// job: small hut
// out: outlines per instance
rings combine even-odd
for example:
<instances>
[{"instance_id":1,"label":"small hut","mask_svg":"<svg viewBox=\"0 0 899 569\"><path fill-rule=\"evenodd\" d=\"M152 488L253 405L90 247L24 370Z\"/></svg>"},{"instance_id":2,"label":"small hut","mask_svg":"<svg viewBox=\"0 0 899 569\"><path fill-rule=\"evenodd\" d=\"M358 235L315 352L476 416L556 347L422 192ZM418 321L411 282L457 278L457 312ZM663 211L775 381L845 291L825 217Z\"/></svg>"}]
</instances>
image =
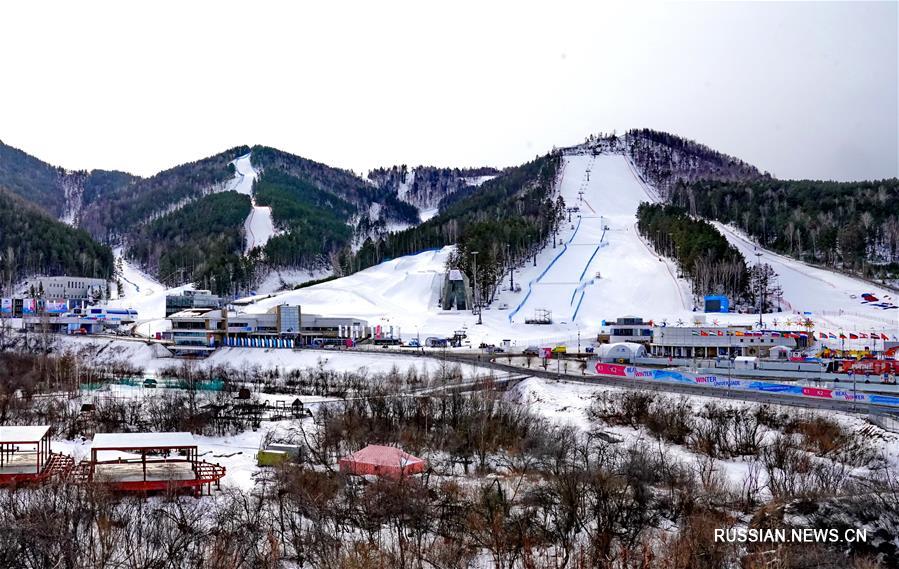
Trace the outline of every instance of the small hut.
<instances>
[{"instance_id":1,"label":"small hut","mask_svg":"<svg viewBox=\"0 0 899 569\"><path fill-rule=\"evenodd\" d=\"M427 468L427 461L413 456L398 448L378 445L370 445L346 457L339 460L339 467L341 472L356 475L373 475L391 478L400 478L407 475L422 473Z\"/></svg>"}]
</instances>

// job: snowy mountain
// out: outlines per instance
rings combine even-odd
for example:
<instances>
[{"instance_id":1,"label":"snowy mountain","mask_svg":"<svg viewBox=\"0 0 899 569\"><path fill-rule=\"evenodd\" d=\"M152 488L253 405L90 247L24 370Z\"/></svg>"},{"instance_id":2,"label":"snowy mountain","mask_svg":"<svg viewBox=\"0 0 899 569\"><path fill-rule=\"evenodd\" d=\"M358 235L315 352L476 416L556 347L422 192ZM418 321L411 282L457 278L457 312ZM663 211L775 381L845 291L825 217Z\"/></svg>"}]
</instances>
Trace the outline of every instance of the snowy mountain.
<instances>
[{"instance_id":1,"label":"snowy mountain","mask_svg":"<svg viewBox=\"0 0 899 569\"><path fill-rule=\"evenodd\" d=\"M500 174L498 170L489 167L477 168L440 168L428 166L409 168L405 165L374 169L367 176L379 188L387 189L400 200L416 207L420 215L424 212L436 212L442 200L460 191L470 187L477 187Z\"/></svg>"},{"instance_id":2,"label":"snowy mountain","mask_svg":"<svg viewBox=\"0 0 899 569\"><path fill-rule=\"evenodd\" d=\"M494 293L484 295L489 302L482 315L483 325L472 311L442 310L438 303L445 272L454 263L457 247L450 246L387 260L357 273L302 289L251 298L250 312L263 312L280 303L298 303L311 312L360 317L385 327L395 326L405 338L451 335L455 330L465 330L473 345L512 339L518 346L563 343L573 346L592 342L605 321L628 315L672 323L690 323L704 317L708 323L751 325L759 319L757 314L697 314L688 282L679 276L674 262L655 253L636 231L636 211L641 202L659 200L658 191L647 183L621 147L594 152L595 148L567 149L562 157L553 192L566 203L565 220L559 227L554 246L549 243L530 257L515 264L512 274L506 268ZM896 293L849 276L812 267L761 248L733 229L719 225L720 232L749 259L758 251L778 274L783 291L783 311L763 315L767 327L802 330L805 319L811 317L820 332L848 328L896 332L896 314L865 300L865 293L895 304ZM548 316L549 324L527 324L537 316ZM572 208L570 222L566 210Z\"/></svg>"},{"instance_id":3,"label":"snowy mountain","mask_svg":"<svg viewBox=\"0 0 899 569\"><path fill-rule=\"evenodd\" d=\"M703 180L735 181L750 180L770 177L753 166L737 158L718 152L703 144L668 133L646 129L635 129L626 132L623 136L611 135L591 135L581 145L561 149L563 153L578 153L586 151L595 153L608 152L618 152L628 156L644 181L657 190L662 197L667 197L671 189L680 182Z\"/></svg>"}]
</instances>

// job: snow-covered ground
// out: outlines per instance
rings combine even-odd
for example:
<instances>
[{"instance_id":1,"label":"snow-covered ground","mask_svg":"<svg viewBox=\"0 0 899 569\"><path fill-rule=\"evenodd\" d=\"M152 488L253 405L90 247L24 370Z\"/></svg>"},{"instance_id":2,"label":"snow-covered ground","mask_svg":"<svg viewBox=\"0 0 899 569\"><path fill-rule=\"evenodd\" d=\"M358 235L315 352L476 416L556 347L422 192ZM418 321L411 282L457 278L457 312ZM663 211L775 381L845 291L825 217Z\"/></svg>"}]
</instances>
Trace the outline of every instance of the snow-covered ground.
<instances>
[{"instance_id":1,"label":"snow-covered ground","mask_svg":"<svg viewBox=\"0 0 899 569\"><path fill-rule=\"evenodd\" d=\"M625 391L614 387L554 381L531 377L517 384L504 396L509 400L526 407L534 413L557 424L573 426L584 432L598 429L628 445L642 441L651 442L654 438L642 429L618 426L612 427L590 421L588 410L598 395L606 391L614 398ZM877 450L887 464L894 468L899 465L899 436L882 430L869 424L862 416L830 411L799 410L791 407L772 406L772 411L780 413L811 415L820 414L836 421L849 432L864 438L872 438L872 432L877 432ZM714 461L715 468L729 483L739 486L745 480L749 467L749 462L741 457L726 460L718 459ZM711 404L734 408L755 407L754 402L728 401L700 396L690 396L687 401L698 414L706 404ZM666 443L653 443L687 464L694 463L699 459L699 455L683 446ZM673 400L681 400L682 396L666 395Z\"/></svg>"},{"instance_id":2,"label":"snow-covered ground","mask_svg":"<svg viewBox=\"0 0 899 569\"><path fill-rule=\"evenodd\" d=\"M262 440L269 432L286 433L296 426L290 421L266 422L262 423L258 430L242 432L236 435L216 437L196 436L197 450L200 459L226 467L226 475L222 482L223 486L231 486L250 491L256 484L257 478L266 471L257 466L256 455L262 444ZM89 459L92 439L78 439L74 440L53 440L50 449L74 457L76 463L83 459ZM117 453L122 456L128 453ZM101 457L107 459L112 457Z\"/></svg>"},{"instance_id":3,"label":"snow-covered ground","mask_svg":"<svg viewBox=\"0 0 899 569\"><path fill-rule=\"evenodd\" d=\"M627 158L619 154L565 156L558 188L568 207L577 207L560 232L561 245L546 248L537 255L536 266L528 261L513 274L520 291L510 290L508 274L490 307L483 312L483 325L476 325L477 317L469 312L441 311L438 302L450 247L395 259L341 279L259 300L247 310L261 313L280 303L301 304L306 312L364 318L372 324L400 327L403 338L447 335L464 328L475 346L481 342L496 343L508 338L519 348L530 344L577 343L578 333L585 344L600 330L602 321L632 314L659 322L691 324L700 314L694 312L688 282L677 277L676 266L653 253L636 231L636 209L641 202L657 200L656 192L642 183ZM890 292L855 278L814 268L766 251L762 257L780 274L788 305L785 312L764 315L766 326L799 329L804 310L809 312L818 329L883 330L891 336L897 333L897 310L887 311L862 303L861 294L870 292L883 299L896 299ZM710 324L751 324L759 320L756 314L716 314L705 317ZM753 246L731 229L719 227L744 253L754 263ZM553 323L549 325L523 324L538 309L551 310Z\"/></svg>"},{"instance_id":4,"label":"snow-covered ground","mask_svg":"<svg viewBox=\"0 0 899 569\"><path fill-rule=\"evenodd\" d=\"M402 373L412 368L420 372L427 371L432 376L440 370L441 362L433 358L425 358L393 353L369 353L357 351L303 350L248 348L221 348L203 360L193 360L192 364L203 370L226 364L236 368L247 367L257 367L261 369L279 368L282 372L318 368L338 372L366 372L370 374L386 373L395 368ZM141 341L118 339L94 338L82 336L61 336L62 349L78 350L92 347L94 354L91 360L99 364L116 360L123 361L142 368L146 374L152 375L164 368L180 365L184 360L158 357L154 345ZM490 374L489 370L472 365L460 365L460 369L465 377Z\"/></svg>"},{"instance_id":5,"label":"snow-covered ground","mask_svg":"<svg viewBox=\"0 0 899 569\"><path fill-rule=\"evenodd\" d=\"M263 247L271 237L277 234L272 217L271 208L266 206L257 206L253 192L253 185L259 174L252 164L250 152L232 161L235 168L235 176L226 189L250 196L252 201L252 208L244 224L246 240L245 253L249 253L253 249L257 247Z\"/></svg>"},{"instance_id":6,"label":"snow-covered ground","mask_svg":"<svg viewBox=\"0 0 899 569\"><path fill-rule=\"evenodd\" d=\"M463 178L466 184L470 186L479 186L488 181L498 176L496 175L486 175L482 176L475 176L467 177Z\"/></svg>"},{"instance_id":7,"label":"snow-covered ground","mask_svg":"<svg viewBox=\"0 0 899 569\"><path fill-rule=\"evenodd\" d=\"M677 279L673 270L644 244L636 230L636 210L640 203L653 200L634 175L625 157L616 153L595 156L564 156L563 173L559 189L567 207L580 209L578 213L572 213L561 234L562 245L543 251L543 271L526 270L518 277L527 296L524 301L513 304L515 298L507 294L513 322L522 322L540 309L550 310L555 322L595 322L628 314L642 316L648 319L680 313L691 308L686 281Z\"/></svg>"},{"instance_id":8,"label":"snow-covered ground","mask_svg":"<svg viewBox=\"0 0 899 569\"><path fill-rule=\"evenodd\" d=\"M278 234L273 224L271 207L265 206L256 206L254 198L254 205L244 224L246 239L245 253L249 253L253 249L257 247L263 247L271 237Z\"/></svg>"},{"instance_id":9,"label":"snow-covered ground","mask_svg":"<svg viewBox=\"0 0 899 569\"><path fill-rule=\"evenodd\" d=\"M716 227L744 256L749 264L756 263L756 253L760 253L759 261L769 264L778 275L778 282L783 289L784 311L792 313L810 312L820 328L855 330L896 330L899 326L899 309L885 309L863 299L861 295L868 293L888 304L896 305L899 301L899 294L854 277L813 266L759 247L753 240L736 228L715 222Z\"/></svg>"},{"instance_id":10,"label":"snow-covered ground","mask_svg":"<svg viewBox=\"0 0 899 569\"><path fill-rule=\"evenodd\" d=\"M257 171L253 168L250 158L250 152L230 162L235 166L235 176L226 187L226 191L235 191L241 194L252 196L252 186L258 175Z\"/></svg>"},{"instance_id":11,"label":"snow-covered ground","mask_svg":"<svg viewBox=\"0 0 899 569\"><path fill-rule=\"evenodd\" d=\"M582 220L565 225L560 235L569 246L557 260L562 248L548 247L537 256L537 267L528 262L515 273L516 281L523 284L519 292L508 290L508 276L492 307L483 312L483 325L477 325L477 316L465 311L442 311L438 304L446 263L452 247L395 259L341 279L259 300L247 310L261 313L280 303L301 304L306 312L364 318L370 323L399 327L405 338L449 335L455 330L465 329L475 347L481 342L496 343L508 338L517 346L561 342L576 344L579 329L585 343L598 331L602 320L630 314L656 318L672 314L686 315L686 283L675 278L673 268L650 252L637 235L634 226L637 204L650 198L622 155L606 155L597 157L567 156L560 188L569 206L580 205ZM537 308L553 309L553 325L527 325L522 322ZM524 301L524 306L510 319L510 314ZM577 193L583 188L585 193L582 204ZM576 320L571 319L580 304ZM597 248L601 241L608 244Z\"/></svg>"},{"instance_id":12,"label":"snow-covered ground","mask_svg":"<svg viewBox=\"0 0 899 569\"><path fill-rule=\"evenodd\" d=\"M170 289L142 271L123 257L121 249L115 251L117 263L121 262L122 272L118 277L122 284L122 290L118 290L118 297L108 302L109 306L115 308L131 308L138 311L138 322L134 328L135 333L147 337L152 337L158 332L162 332L170 329L170 322L165 319L165 297L169 294L180 294L187 290L192 290L194 286L190 284Z\"/></svg>"},{"instance_id":13,"label":"snow-covered ground","mask_svg":"<svg viewBox=\"0 0 899 569\"><path fill-rule=\"evenodd\" d=\"M330 275L331 271L321 270L291 269L274 269L268 273L262 281L256 286L256 293L260 295L265 295L294 288L295 286L312 280L316 280L324 278Z\"/></svg>"}]
</instances>

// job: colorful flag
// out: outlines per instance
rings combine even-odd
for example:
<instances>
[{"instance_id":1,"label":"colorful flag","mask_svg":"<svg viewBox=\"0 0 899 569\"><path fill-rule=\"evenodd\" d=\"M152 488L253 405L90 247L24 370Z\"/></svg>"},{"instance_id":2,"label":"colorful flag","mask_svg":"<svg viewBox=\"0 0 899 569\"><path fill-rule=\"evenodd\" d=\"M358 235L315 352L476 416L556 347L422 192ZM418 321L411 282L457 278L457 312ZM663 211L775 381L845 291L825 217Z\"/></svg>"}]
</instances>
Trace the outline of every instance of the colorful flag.
<instances>
[{"instance_id":1,"label":"colorful flag","mask_svg":"<svg viewBox=\"0 0 899 569\"><path fill-rule=\"evenodd\" d=\"M859 339L859 337L858 335L854 333L850 333L849 336L850 339Z\"/></svg>"}]
</instances>

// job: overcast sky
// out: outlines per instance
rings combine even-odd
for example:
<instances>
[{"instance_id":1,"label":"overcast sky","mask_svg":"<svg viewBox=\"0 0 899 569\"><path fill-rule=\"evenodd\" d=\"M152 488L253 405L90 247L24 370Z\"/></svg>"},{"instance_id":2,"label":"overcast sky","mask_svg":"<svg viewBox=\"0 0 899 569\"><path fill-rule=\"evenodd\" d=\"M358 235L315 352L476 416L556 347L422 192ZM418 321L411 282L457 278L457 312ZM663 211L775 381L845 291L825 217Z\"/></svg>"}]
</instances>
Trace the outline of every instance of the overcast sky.
<instances>
[{"instance_id":1,"label":"overcast sky","mask_svg":"<svg viewBox=\"0 0 899 569\"><path fill-rule=\"evenodd\" d=\"M121 169L144 175L242 144L265 144L357 172L396 163L462 166L518 164L554 147L580 142L587 134L647 126L692 138L786 178L865 179L897 176L899 117L897 3L695 3L607 5L554 2L314 2L131 2L4 2L0 7L0 140L64 167Z\"/></svg>"}]
</instances>

